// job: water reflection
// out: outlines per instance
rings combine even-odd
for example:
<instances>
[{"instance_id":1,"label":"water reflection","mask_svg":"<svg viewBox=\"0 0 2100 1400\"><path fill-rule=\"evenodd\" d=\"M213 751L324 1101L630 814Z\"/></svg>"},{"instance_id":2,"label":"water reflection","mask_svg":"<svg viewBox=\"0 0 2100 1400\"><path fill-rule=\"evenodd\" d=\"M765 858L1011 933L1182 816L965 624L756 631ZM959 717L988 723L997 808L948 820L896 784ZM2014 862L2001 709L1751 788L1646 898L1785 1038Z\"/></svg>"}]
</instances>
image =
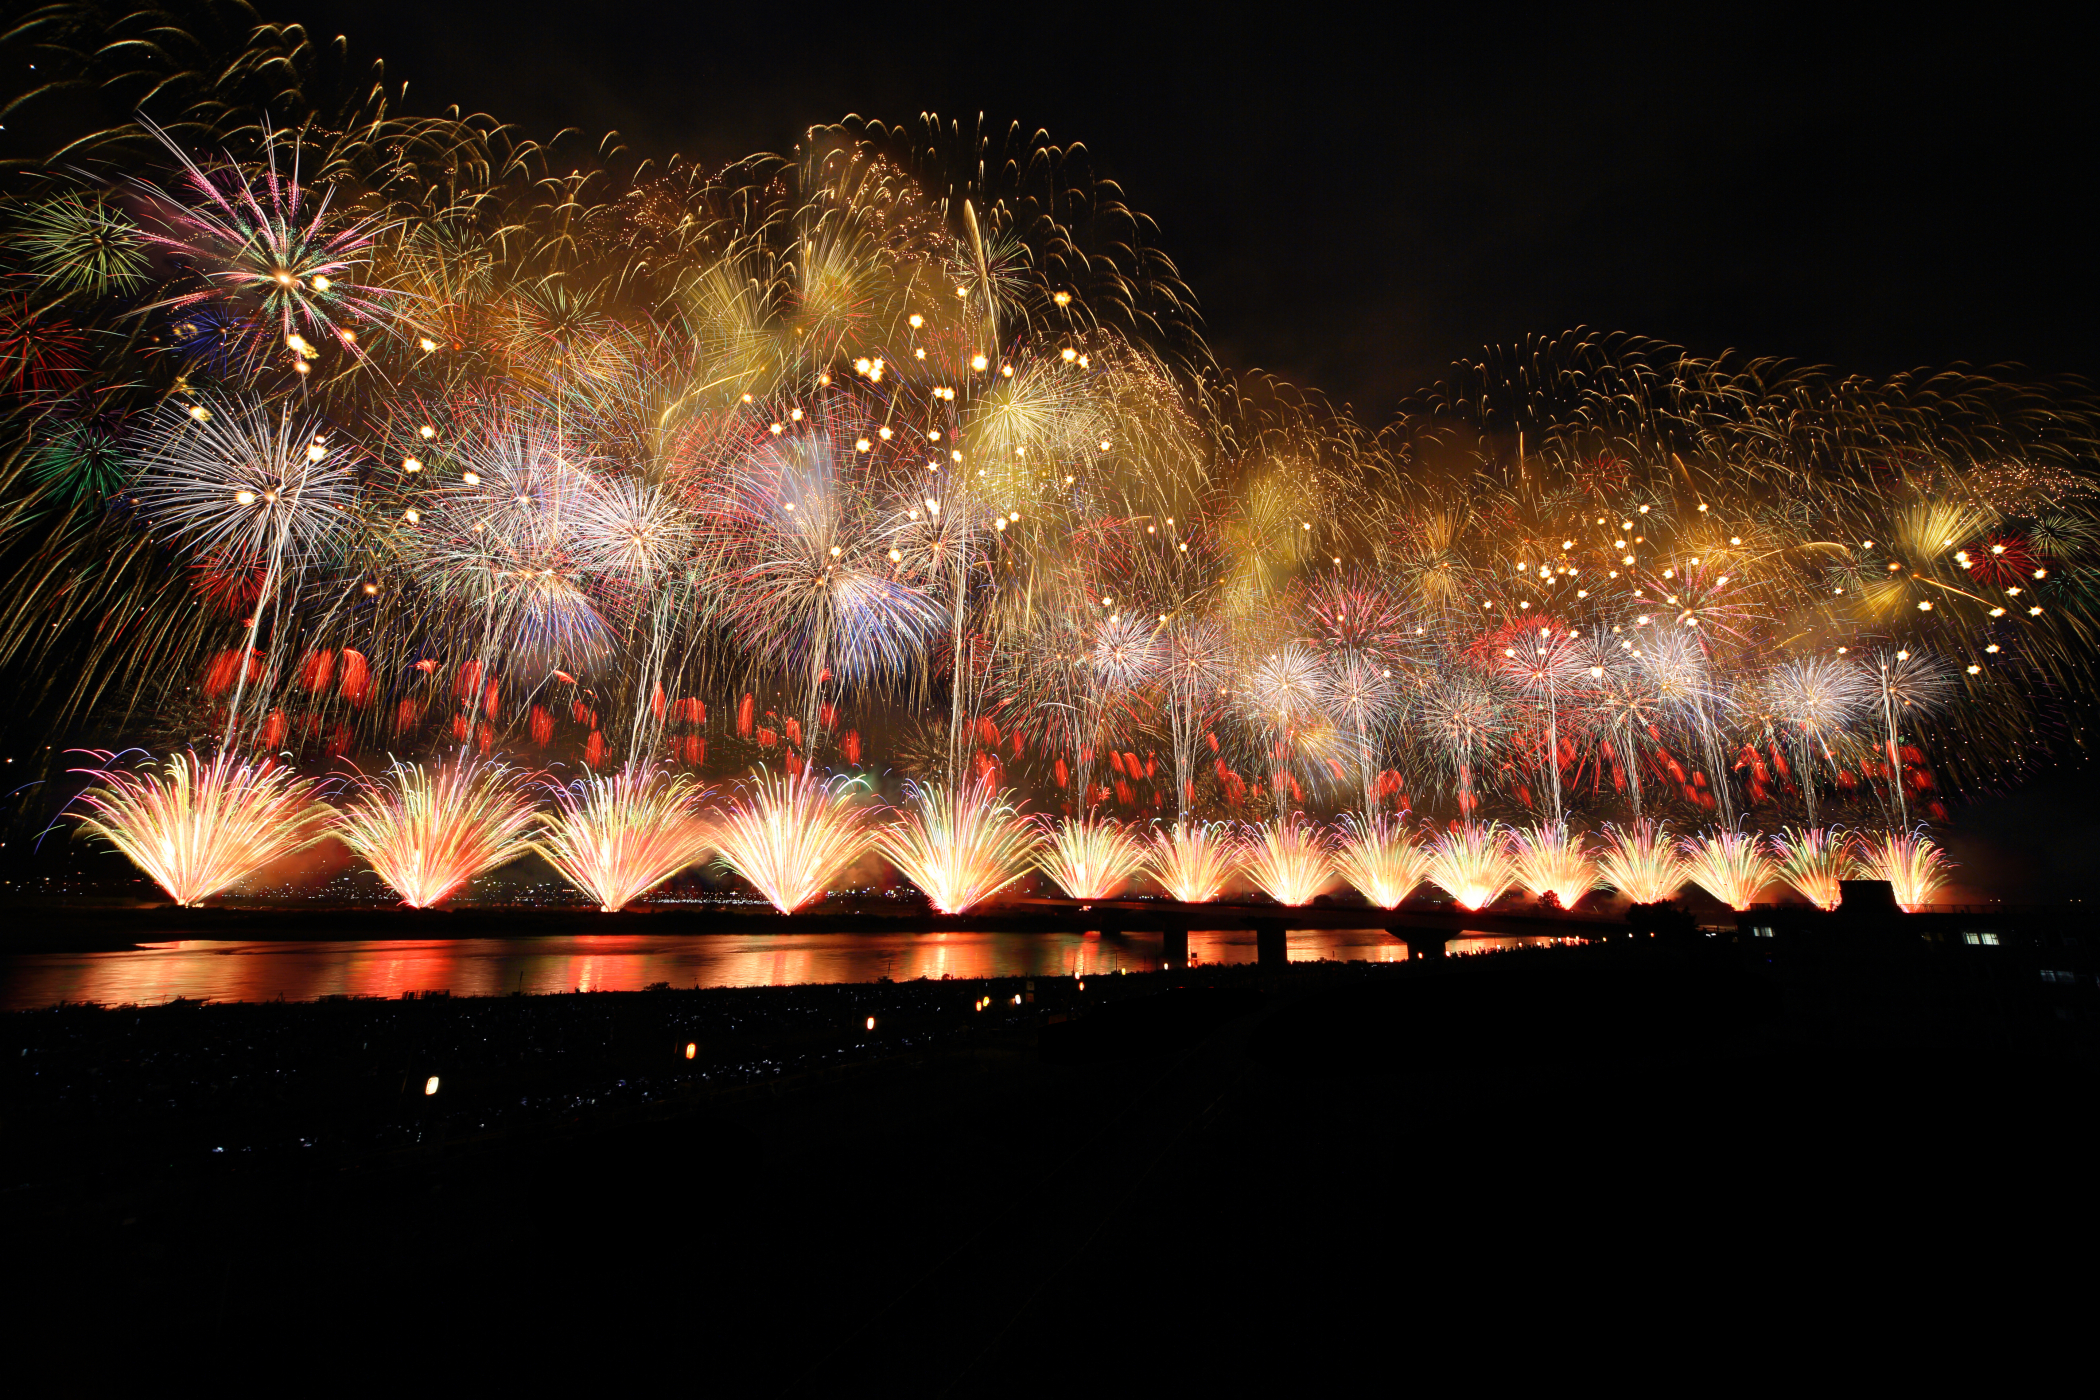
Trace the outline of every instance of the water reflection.
<instances>
[{"instance_id":1,"label":"water reflection","mask_svg":"<svg viewBox=\"0 0 2100 1400\"><path fill-rule=\"evenodd\" d=\"M680 987L1018 976L1081 976L1161 968L1162 942L1156 934L836 933L672 936L638 935L332 942L184 941L152 944L130 951L0 957L0 1010L32 1009L63 1001L154 1004L180 996L194 1000L310 1000L331 995L397 997L408 991L447 990L458 996L640 989L661 981ZM1406 946L1378 929L1291 932L1288 953L1293 960L1405 960ZM1254 933L1193 931L1189 936L1189 954L1202 964L1253 962L1257 955ZM1470 935L1452 944L1452 951L1512 944L1515 940Z\"/></svg>"}]
</instances>

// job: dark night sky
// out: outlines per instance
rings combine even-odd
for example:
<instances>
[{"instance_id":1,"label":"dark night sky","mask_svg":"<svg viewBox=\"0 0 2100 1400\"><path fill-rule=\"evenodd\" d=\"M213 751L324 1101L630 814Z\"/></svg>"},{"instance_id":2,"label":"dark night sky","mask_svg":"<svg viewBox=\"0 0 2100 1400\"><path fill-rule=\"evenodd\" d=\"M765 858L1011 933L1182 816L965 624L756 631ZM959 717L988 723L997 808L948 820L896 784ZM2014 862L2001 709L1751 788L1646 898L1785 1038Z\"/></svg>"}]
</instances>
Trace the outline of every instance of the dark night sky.
<instances>
[{"instance_id":1,"label":"dark night sky","mask_svg":"<svg viewBox=\"0 0 2100 1400\"><path fill-rule=\"evenodd\" d=\"M790 146L808 125L853 113L902 121L925 109L1042 127L1058 142L1083 141L1136 207L1151 213L1201 301L1220 360L1317 384L1381 421L1400 397L1479 344L1585 325L1880 373L1926 363L2018 361L2041 373L2100 374L2092 243L2094 110L2074 35L1989 8L1953 20L1908 13L1834 26L1827 9L1738 8L1527 17L1482 9L1367 20L1302 6L1196 7L1157 17L1137 7L738 6L471 0L263 0L262 11L384 57L417 106L461 102L541 134L563 126L619 131L642 150L719 159Z\"/></svg>"}]
</instances>

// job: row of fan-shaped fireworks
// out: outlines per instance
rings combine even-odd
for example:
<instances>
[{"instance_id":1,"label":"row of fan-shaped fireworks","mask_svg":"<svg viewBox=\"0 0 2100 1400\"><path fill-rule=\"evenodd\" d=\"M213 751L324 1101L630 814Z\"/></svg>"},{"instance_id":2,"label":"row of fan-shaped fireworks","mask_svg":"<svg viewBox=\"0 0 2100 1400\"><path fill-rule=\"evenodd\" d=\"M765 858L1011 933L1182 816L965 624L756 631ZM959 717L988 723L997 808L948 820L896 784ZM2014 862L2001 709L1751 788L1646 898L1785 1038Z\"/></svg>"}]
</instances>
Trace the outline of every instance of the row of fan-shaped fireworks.
<instances>
[{"instance_id":1,"label":"row of fan-shaped fireworks","mask_svg":"<svg viewBox=\"0 0 2100 1400\"><path fill-rule=\"evenodd\" d=\"M2075 725L2091 691L2100 558L2092 395L1965 373L1872 381L1585 335L1487 353L1372 432L1312 394L1211 363L1187 291L1113 188L1040 139L858 122L811 133L807 148L719 170L591 167L479 123L366 110L275 136L228 83L207 105L222 128L84 133L63 168L11 174L0 237L0 662L70 731L306 766L418 754L460 783L468 759L591 773L554 811L622 783L660 790L765 766L797 784L850 773L915 815L868 837L910 875L905 832L953 825L972 782L1081 824L1095 811L1164 824L1201 890L1209 870L1298 866L1295 813L1352 814L1361 834L1407 815L1461 824L1490 866L1505 854L1493 818L1532 832L1855 825L1901 834L1967 784L2000 781ZM260 49L213 71L268 75L272 103L301 101ZM156 46L96 43L82 65L151 63ZM512 834L581 869L543 817ZM1222 818L1268 834L1197 837ZM1347 875L1351 837L1318 857Z\"/></svg>"},{"instance_id":2,"label":"row of fan-shaped fireworks","mask_svg":"<svg viewBox=\"0 0 2100 1400\"><path fill-rule=\"evenodd\" d=\"M1832 828L1791 829L1771 838L1724 829L1673 840L1662 824L1643 818L1588 839L1553 821L1513 830L1494 822L1461 822L1427 833L1389 817L1349 818L1332 830L1299 820L1256 826L1124 823L1107 817L1054 821L1024 816L1008 794L983 781L914 788L903 807L882 810L845 781L760 773L742 792L719 804L689 778L642 766L543 790L552 801L542 808L530 777L500 765L396 766L380 776L356 779L345 802L324 803L317 783L283 766L183 754L156 771L98 769L83 799L82 823L125 853L178 903L192 905L250 879L261 867L331 836L349 846L409 907L426 908L456 896L473 880L533 850L605 911L618 911L711 856L783 913L818 899L862 856L875 852L945 913L965 912L1038 872L1069 898L1098 900L1133 891L1140 878L1180 903L1209 903L1241 883L1286 906L1303 905L1345 884L1373 905L1393 909L1427 884L1465 910L1481 910L1516 889L1553 908L1570 909L1604 888L1638 904L1668 901L1691 884L1740 911L1779 885L1820 908L1835 908L1845 879L1887 879L1906 910L1930 903L1947 870L1944 855L1923 835L1850 836Z\"/></svg>"}]
</instances>

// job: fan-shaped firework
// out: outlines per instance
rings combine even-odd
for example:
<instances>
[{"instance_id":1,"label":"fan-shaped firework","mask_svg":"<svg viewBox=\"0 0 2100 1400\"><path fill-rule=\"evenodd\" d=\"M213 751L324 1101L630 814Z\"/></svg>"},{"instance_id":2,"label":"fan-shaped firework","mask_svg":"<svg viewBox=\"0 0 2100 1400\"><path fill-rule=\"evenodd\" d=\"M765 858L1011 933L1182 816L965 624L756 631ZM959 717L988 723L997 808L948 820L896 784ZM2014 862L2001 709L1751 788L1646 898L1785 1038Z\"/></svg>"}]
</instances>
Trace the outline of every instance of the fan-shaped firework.
<instances>
[{"instance_id":1,"label":"fan-shaped firework","mask_svg":"<svg viewBox=\"0 0 2100 1400\"><path fill-rule=\"evenodd\" d=\"M866 811L853 784L842 780L822 781L806 770L797 777L762 771L712 821L709 832L723 862L783 913L790 913L823 894L829 882L845 870L867 847Z\"/></svg>"},{"instance_id":2,"label":"fan-shaped firework","mask_svg":"<svg viewBox=\"0 0 2100 1400\"><path fill-rule=\"evenodd\" d=\"M1462 908L1474 912L1491 904L1511 888L1516 876L1516 864L1508 831L1498 822L1465 822L1439 834L1429 843L1426 877L1440 887Z\"/></svg>"},{"instance_id":3,"label":"fan-shaped firework","mask_svg":"<svg viewBox=\"0 0 2100 1400\"><path fill-rule=\"evenodd\" d=\"M586 776L553 791L554 808L532 844L568 881L595 898L603 912L616 912L703 857L709 844L709 832L696 810L704 791L687 778L644 766L623 768L606 776Z\"/></svg>"},{"instance_id":4,"label":"fan-shaped firework","mask_svg":"<svg viewBox=\"0 0 2100 1400\"><path fill-rule=\"evenodd\" d=\"M1852 842L1836 829L1807 828L1803 829L1787 828L1771 839L1779 877L1811 904L1826 911L1837 908L1841 897L1841 882L1853 878L1856 866Z\"/></svg>"},{"instance_id":5,"label":"fan-shaped firework","mask_svg":"<svg viewBox=\"0 0 2100 1400\"><path fill-rule=\"evenodd\" d=\"M1430 857L1409 829L1392 817L1381 813L1366 819L1353 813L1345 816L1343 833L1336 846L1333 859L1335 869L1369 902L1381 908L1397 908L1427 876Z\"/></svg>"},{"instance_id":6,"label":"fan-shaped firework","mask_svg":"<svg viewBox=\"0 0 2100 1400\"><path fill-rule=\"evenodd\" d=\"M398 763L380 777L364 781L357 796L335 815L333 832L379 874L410 908L428 908L448 898L474 878L528 851L535 806L518 775L504 767L466 761L433 770L411 763Z\"/></svg>"},{"instance_id":7,"label":"fan-shaped firework","mask_svg":"<svg viewBox=\"0 0 2100 1400\"><path fill-rule=\"evenodd\" d=\"M1281 905L1292 906L1307 905L1334 881L1331 842L1324 832L1300 820L1265 825L1251 832L1243 842L1243 866L1252 883Z\"/></svg>"},{"instance_id":8,"label":"fan-shaped firework","mask_svg":"<svg viewBox=\"0 0 2100 1400\"><path fill-rule=\"evenodd\" d=\"M180 905L193 906L247 878L269 862L306 848L325 834L327 811L316 799L314 782L270 761L247 763L228 753L206 760L192 753L173 754L159 772L112 770L115 755L97 752L102 767L83 770L94 782L78 799L90 810L79 816L80 829L105 840L128 857Z\"/></svg>"},{"instance_id":9,"label":"fan-shaped firework","mask_svg":"<svg viewBox=\"0 0 2100 1400\"><path fill-rule=\"evenodd\" d=\"M1125 826L1111 819L1092 815L1085 818L1059 823L1045 823L1043 843L1036 856L1037 867L1072 898L1085 900L1106 899L1115 895L1146 863L1146 845Z\"/></svg>"},{"instance_id":10,"label":"fan-shaped firework","mask_svg":"<svg viewBox=\"0 0 2100 1400\"><path fill-rule=\"evenodd\" d=\"M1216 824L1178 824L1153 831L1145 871L1172 899L1184 903L1204 903L1217 899L1240 867L1242 856L1229 828Z\"/></svg>"},{"instance_id":11,"label":"fan-shaped firework","mask_svg":"<svg viewBox=\"0 0 2100 1400\"><path fill-rule=\"evenodd\" d=\"M1541 901L1550 893L1559 908L1570 909L1598 885L1598 869L1583 837L1569 832L1565 823L1547 822L1512 832L1517 884Z\"/></svg>"},{"instance_id":12,"label":"fan-shaped firework","mask_svg":"<svg viewBox=\"0 0 2100 1400\"><path fill-rule=\"evenodd\" d=\"M983 902L1024 874L1039 839L1037 828L1019 813L1008 796L980 777L953 788L935 784L915 785L906 793L910 805L873 834L873 847L925 893L935 908L944 913L961 913Z\"/></svg>"},{"instance_id":13,"label":"fan-shaped firework","mask_svg":"<svg viewBox=\"0 0 2100 1400\"><path fill-rule=\"evenodd\" d=\"M1623 826L1608 827L1598 865L1603 881L1635 904L1663 903L1674 899L1690 877L1676 842L1669 836L1666 824L1641 817Z\"/></svg>"},{"instance_id":14,"label":"fan-shaped firework","mask_svg":"<svg viewBox=\"0 0 2100 1400\"><path fill-rule=\"evenodd\" d=\"M1779 873L1762 836L1735 831L1718 831L1702 837L1684 839L1679 845L1687 878L1735 911L1745 910Z\"/></svg>"},{"instance_id":15,"label":"fan-shaped firework","mask_svg":"<svg viewBox=\"0 0 2100 1400\"><path fill-rule=\"evenodd\" d=\"M1866 878L1889 881L1898 905L1908 913L1930 906L1944 884L1952 864L1936 844L1920 832L1864 836L1858 846L1859 869Z\"/></svg>"}]
</instances>

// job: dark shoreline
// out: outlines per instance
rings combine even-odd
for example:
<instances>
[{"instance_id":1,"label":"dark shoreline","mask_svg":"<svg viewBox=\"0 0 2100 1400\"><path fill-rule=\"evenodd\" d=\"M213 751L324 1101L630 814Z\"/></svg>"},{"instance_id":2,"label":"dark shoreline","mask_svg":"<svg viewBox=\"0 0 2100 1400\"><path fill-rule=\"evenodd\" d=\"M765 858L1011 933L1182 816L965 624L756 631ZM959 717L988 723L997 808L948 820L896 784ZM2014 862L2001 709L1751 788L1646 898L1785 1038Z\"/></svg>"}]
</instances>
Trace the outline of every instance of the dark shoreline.
<instances>
[{"instance_id":1,"label":"dark shoreline","mask_svg":"<svg viewBox=\"0 0 2100 1400\"><path fill-rule=\"evenodd\" d=\"M1566 1261L1569 1290L1595 1290L1598 1271L1691 1249L1724 1281L1843 1239L1896 1275L1922 1249L1943 1269L1947 1238L1997 1229L2005 1201L1975 1183L2066 1179L2086 1157L2085 1107L2100 1084L2100 995L2040 978L2022 949L1858 942L1771 944L1701 935L1395 964L1238 965L1110 977L891 982L504 997L76 1008L0 1014L0 1192L50 1299L204 1297L208 1313L319 1344L358 1344L373 1306L526 1348L555 1305L610 1309L637 1337L676 1336L730 1392L1074 1388L1096 1378L1090 1349L1065 1345L1074 1304L1171 1336L1179 1369L1229 1390L1251 1307L1268 1328L1388 1335L1392 1270L1431 1271L1461 1296L1490 1297L1507 1260Z\"/></svg>"}]
</instances>

